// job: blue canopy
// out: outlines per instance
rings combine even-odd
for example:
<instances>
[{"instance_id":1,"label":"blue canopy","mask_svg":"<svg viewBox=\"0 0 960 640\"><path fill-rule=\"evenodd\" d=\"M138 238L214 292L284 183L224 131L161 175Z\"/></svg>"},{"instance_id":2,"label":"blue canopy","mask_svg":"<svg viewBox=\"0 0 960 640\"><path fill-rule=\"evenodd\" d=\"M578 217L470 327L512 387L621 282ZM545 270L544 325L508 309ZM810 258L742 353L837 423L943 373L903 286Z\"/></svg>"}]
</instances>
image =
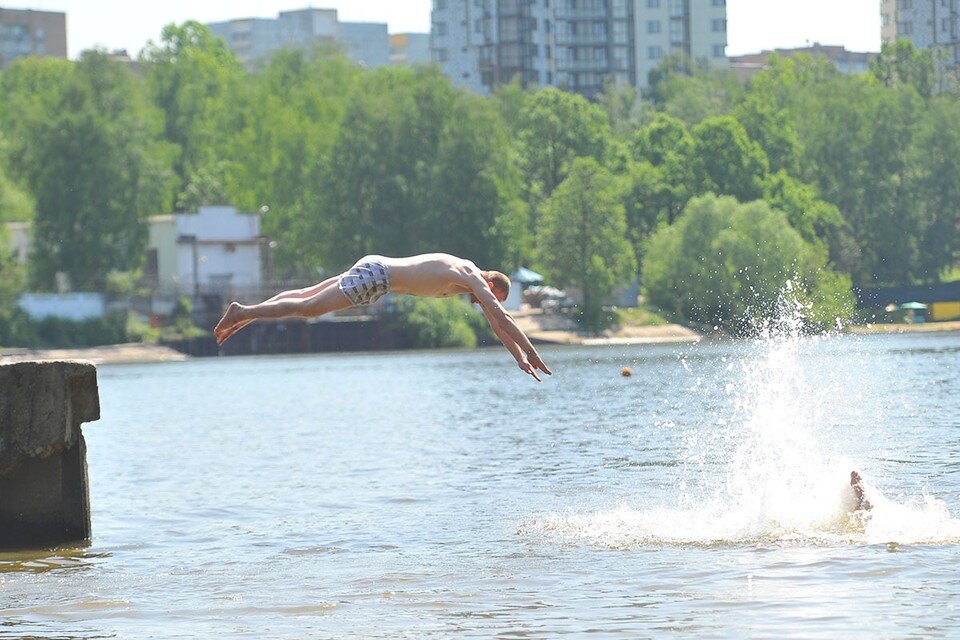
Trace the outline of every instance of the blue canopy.
<instances>
[{"instance_id":1,"label":"blue canopy","mask_svg":"<svg viewBox=\"0 0 960 640\"><path fill-rule=\"evenodd\" d=\"M542 275L524 267L520 267L512 276L511 279L522 284L529 284L542 282L544 279Z\"/></svg>"}]
</instances>

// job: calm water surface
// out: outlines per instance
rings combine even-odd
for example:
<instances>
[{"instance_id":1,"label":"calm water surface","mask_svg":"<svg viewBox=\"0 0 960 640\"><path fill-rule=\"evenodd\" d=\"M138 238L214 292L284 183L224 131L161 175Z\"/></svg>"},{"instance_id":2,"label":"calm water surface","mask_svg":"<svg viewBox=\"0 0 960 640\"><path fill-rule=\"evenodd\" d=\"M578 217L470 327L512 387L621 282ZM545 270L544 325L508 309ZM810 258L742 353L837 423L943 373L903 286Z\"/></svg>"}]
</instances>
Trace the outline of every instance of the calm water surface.
<instances>
[{"instance_id":1,"label":"calm water surface","mask_svg":"<svg viewBox=\"0 0 960 640\"><path fill-rule=\"evenodd\" d=\"M557 375L540 385L521 374L504 350L207 359L182 363L100 367L101 421L85 426L95 538L88 547L0 555L0 638L305 637L333 638L572 637L810 638L959 637L960 621L960 334L803 338L784 336L750 342L543 349ZM850 514L849 472L860 470L876 507L865 517Z\"/></svg>"}]
</instances>

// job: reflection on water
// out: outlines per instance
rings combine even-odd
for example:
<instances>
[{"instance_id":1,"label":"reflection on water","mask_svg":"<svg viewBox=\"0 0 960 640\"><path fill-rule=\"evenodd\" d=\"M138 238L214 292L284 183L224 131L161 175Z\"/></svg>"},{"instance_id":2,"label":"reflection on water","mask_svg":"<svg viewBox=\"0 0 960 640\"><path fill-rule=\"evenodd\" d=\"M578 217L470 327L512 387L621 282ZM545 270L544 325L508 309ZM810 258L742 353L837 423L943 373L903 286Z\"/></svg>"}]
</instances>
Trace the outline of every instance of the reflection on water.
<instances>
[{"instance_id":1,"label":"reflection on water","mask_svg":"<svg viewBox=\"0 0 960 640\"><path fill-rule=\"evenodd\" d=\"M89 567L96 560L110 557L110 553L104 552L90 552L88 542L81 542L78 546L66 547L57 547L47 550L32 550L0 551L0 573L21 572L41 573L53 570L83 570Z\"/></svg>"},{"instance_id":2,"label":"reflection on water","mask_svg":"<svg viewBox=\"0 0 960 640\"><path fill-rule=\"evenodd\" d=\"M521 375L503 350L216 359L99 369L102 420L86 427L94 535L89 547L0 555L0 638L278 637L399 638L596 636L601 637L891 637L960 635L960 623L944 604L960 598L955 562L960 502L960 377L957 334L804 338L788 327L774 328L754 341L542 349L556 375L539 385ZM868 515L850 515L849 472L862 473L874 508Z\"/></svg>"}]
</instances>

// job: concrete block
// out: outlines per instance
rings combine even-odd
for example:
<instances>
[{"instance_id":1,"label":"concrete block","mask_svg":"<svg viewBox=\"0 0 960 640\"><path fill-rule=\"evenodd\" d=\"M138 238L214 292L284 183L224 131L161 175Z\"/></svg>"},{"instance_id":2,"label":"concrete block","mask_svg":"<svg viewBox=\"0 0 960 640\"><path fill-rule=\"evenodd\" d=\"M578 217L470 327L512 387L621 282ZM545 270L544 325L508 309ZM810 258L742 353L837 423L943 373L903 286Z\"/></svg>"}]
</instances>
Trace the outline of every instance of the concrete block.
<instances>
[{"instance_id":1,"label":"concrete block","mask_svg":"<svg viewBox=\"0 0 960 640\"><path fill-rule=\"evenodd\" d=\"M82 361L47 361L0 365L0 548L40 547L88 539L91 534L89 498L84 441L80 424L100 419L100 410L95 365Z\"/></svg>"}]
</instances>

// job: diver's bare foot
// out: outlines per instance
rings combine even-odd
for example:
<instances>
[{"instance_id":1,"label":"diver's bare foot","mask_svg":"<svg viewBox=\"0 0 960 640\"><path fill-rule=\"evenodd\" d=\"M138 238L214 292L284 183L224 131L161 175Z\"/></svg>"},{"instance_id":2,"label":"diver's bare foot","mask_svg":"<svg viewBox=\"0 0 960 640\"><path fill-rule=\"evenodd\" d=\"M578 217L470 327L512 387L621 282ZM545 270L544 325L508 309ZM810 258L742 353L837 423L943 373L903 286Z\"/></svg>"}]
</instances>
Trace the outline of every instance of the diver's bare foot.
<instances>
[{"instance_id":1,"label":"diver's bare foot","mask_svg":"<svg viewBox=\"0 0 960 640\"><path fill-rule=\"evenodd\" d=\"M234 326L222 333L218 339L218 345L222 345L227 339L240 330L253 322L253 320L248 320L235 324Z\"/></svg>"},{"instance_id":2,"label":"diver's bare foot","mask_svg":"<svg viewBox=\"0 0 960 640\"><path fill-rule=\"evenodd\" d=\"M227 338L241 327L236 326L244 322L238 316L240 312L241 306L238 302L231 302L223 316L217 324L214 330L214 333L217 339L218 345L222 344Z\"/></svg>"},{"instance_id":3,"label":"diver's bare foot","mask_svg":"<svg viewBox=\"0 0 960 640\"><path fill-rule=\"evenodd\" d=\"M862 479L858 472L854 471L851 471L851 476L850 483L856 499L856 510L859 511L872 509L872 504L865 498L865 490Z\"/></svg>"}]
</instances>

